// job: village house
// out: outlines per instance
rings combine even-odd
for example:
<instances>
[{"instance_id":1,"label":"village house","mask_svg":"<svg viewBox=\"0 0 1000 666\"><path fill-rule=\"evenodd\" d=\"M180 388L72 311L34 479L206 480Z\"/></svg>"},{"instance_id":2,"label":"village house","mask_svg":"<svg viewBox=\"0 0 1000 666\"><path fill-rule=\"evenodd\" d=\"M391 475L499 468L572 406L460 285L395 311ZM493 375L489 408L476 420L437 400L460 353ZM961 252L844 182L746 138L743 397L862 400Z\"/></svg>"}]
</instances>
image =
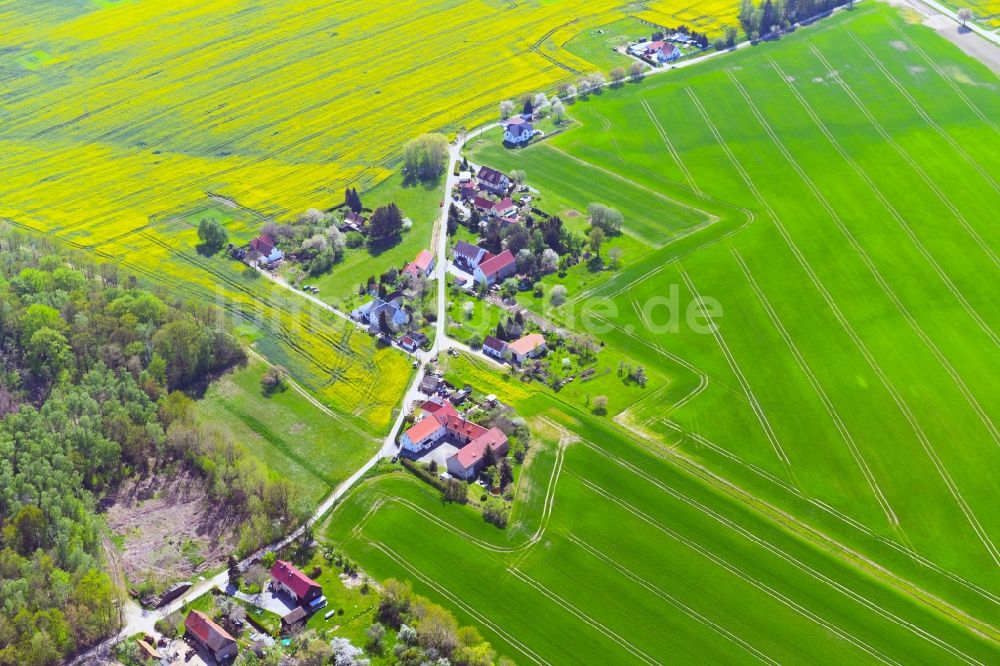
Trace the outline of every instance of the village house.
<instances>
[{"instance_id":1,"label":"village house","mask_svg":"<svg viewBox=\"0 0 1000 666\"><path fill-rule=\"evenodd\" d=\"M463 201L473 201L479 194L479 189L474 183L462 183L459 188L459 192L460 196Z\"/></svg>"},{"instance_id":2,"label":"village house","mask_svg":"<svg viewBox=\"0 0 1000 666\"><path fill-rule=\"evenodd\" d=\"M185 619L185 634L209 651L217 662L227 661L236 657L238 653L238 644L233 637L204 613L196 610L191 610Z\"/></svg>"},{"instance_id":3,"label":"village house","mask_svg":"<svg viewBox=\"0 0 1000 666\"><path fill-rule=\"evenodd\" d=\"M459 479L470 480L481 472L486 449L490 448L500 457L508 452L508 440L505 434L497 428L485 428L460 416L452 403L446 400L432 399L421 405L422 418L404 432L401 438L401 445L403 449L412 453L419 453L431 447L442 440L446 440L461 449L446 460L448 472Z\"/></svg>"},{"instance_id":4,"label":"village house","mask_svg":"<svg viewBox=\"0 0 1000 666\"><path fill-rule=\"evenodd\" d=\"M531 123L525 122L513 123L508 124L504 131L504 142L508 144L517 145L522 145L528 143L535 133L535 131Z\"/></svg>"},{"instance_id":5,"label":"village house","mask_svg":"<svg viewBox=\"0 0 1000 666\"><path fill-rule=\"evenodd\" d=\"M392 327L403 326L409 322L410 316L402 307L402 294L395 292L382 298L376 297L351 312L351 316L354 320L367 325L371 333L378 333L384 313L385 317Z\"/></svg>"},{"instance_id":6,"label":"village house","mask_svg":"<svg viewBox=\"0 0 1000 666\"><path fill-rule=\"evenodd\" d=\"M474 271L484 261L493 256L488 251L483 248L464 241L458 241L453 251L453 257L455 265L459 268L466 271Z\"/></svg>"},{"instance_id":7,"label":"village house","mask_svg":"<svg viewBox=\"0 0 1000 666\"><path fill-rule=\"evenodd\" d=\"M425 277L429 277L433 270L436 260L433 254L428 250L424 249L418 254L416 258L403 269L403 274L416 276L421 274Z\"/></svg>"},{"instance_id":8,"label":"village house","mask_svg":"<svg viewBox=\"0 0 1000 666\"><path fill-rule=\"evenodd\" d=\"M524 336L517 340L508 344L506 348L510 351L512 360L517 363L522 363L529 358L534 358L542 354L546 351L546 345L544 336L538 333L533 333Z\"/></svg>"},{"instance_id":9,"label":"village house","mask_svg":"<svg viewBox=\"0 0 1000 666\"><path fill-rule=\"evenodd\" d=\"M502 218L510 215L516 213L517 208L512 199L507 197L492 205L492 213Z\"/></svg>"},{"instance_id":10,"label":"village house","mask_svg":"<svg viewBox=\"0 0 1000 666\"><path fill-rule=\"evenodd\" d=\"M297 606L293 610L281 617L281 634L288 635L305 626L307 620L309 615L303 606Z\"/></svg>"},{"instance_id":11,"label":"village house","mask_svg":"<svg viewBox=\"0 0 1000 666\"><path fill-rule=\"evenodd\" d=\"M145 639L138 639L137 643L139 660L145 664L159 664L163 656L156 648L154 643Z\"/></svg>"},{"instance_id":12,"label":"village house","mask_svg":"<svg viewBox=\"0 0 1000 666\"><path fill-rule=\"evenodd\" d=\"M507 343L494 336L490 335L485 338L482 345L482 349L483 353L503 362L507 348Z\"/></svg>"},{"instance_id":13,"label":"village house","mask_svg":"<svg viewBox=\"0 0 1000 666\"><path fill-rule=\"evenodd\" d=\"M251 259L262 265L269 265L281 260L283 257L283 252L275 246L275 240L269 235L263 234L250 241L249 246Z\"/></svg>"},{"instance_id":14,"label":"village house","mask_svg":"<svg viewBox=\"0 0 1000 666\"><path fill-rule=\"evenodd\" d=\"M504 250L503 252L481 263L476 268L473 275L475 280L479 283L491 286L500 282L516 273L516 260L513 254L510 250Z\"/></svg>"},{"instance_id":15,"label":"village house","mask_svg":"<svg viewBox=\"0 0 1000 666\"><path fill-rule=\"evenodd\" d=\"M473 206L480 211L489 215L493 213L494 202L488 198L477 194L472 201Z\"/></svg>"},{"instance_id":16,"label":"village house","mask_svg":"<svg viewBox=\"0 0 1000 666\"><path fill-rule=\"evenodd\" d=\"M400 337L399 342L400 346L405 350L412 353L422 346L427 340L427 336L417 331L410 330Z\"/></svg>"},{"instance_id":17,"label":"village house","mask_svg":"<svg viewBox=\"0 0 1000 666\"><path fill-rule=\"evenodd\" d=\"M490 192L498 196L503 196L509 191L511 184L510 179L504 174L498 171L482 165L477 176L480 186Z\"/></svg>"},{"instance_id":18,"label":"village house","mask_svg":"<svg viewBox=\"0 0 1000 666\"><path fill-rule=\"evenodd\" d=\"M272 590L282 592L294 598L299 605L312 609L321 606L325 602L320 585L308 577L289 562L277 559L270 570Z\"/></svg>"},{"instance_id":19,"label":"village house","mask_svg":"<svg viewBox=\"0 0 1000 666\"><path fill-rule=\"evenodd\" d=\"M365 218L359 213L349 210L345 215L342 223L338 228L341 232L346 233L350 231L354 231L360 233L364 233L365 226L367 222Z\"/></svg>"},{"instance_id":20,"label":"village house","mask_svg":"<svg viewBox=\"0 0 1000 666\"><path fill-rule=\"evenodd\" d=\"M466 170L459 173L458 179L459 183L465 184L471 182L473 176L471 171Z\"/></svg>"}]
</instances>

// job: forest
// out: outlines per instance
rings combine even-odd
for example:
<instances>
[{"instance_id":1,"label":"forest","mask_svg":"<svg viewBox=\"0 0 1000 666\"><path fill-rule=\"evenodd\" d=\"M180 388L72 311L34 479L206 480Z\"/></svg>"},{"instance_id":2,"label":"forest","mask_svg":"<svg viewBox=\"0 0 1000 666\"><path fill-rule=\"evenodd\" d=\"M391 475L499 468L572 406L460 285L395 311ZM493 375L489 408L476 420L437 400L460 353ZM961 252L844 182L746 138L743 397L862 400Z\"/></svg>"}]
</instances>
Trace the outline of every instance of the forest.
<instances>
[{"instance_id":1,"label":"forest","mask_svg":"<svg viewBox=\"0 0 1000 666\"><path fill-rule=\"evenodd\" d=\"M129 478L185 467L204 480L211 501L224 503L246 526L239 550L249 552L300 520L290 486L285 481L272 479L226 435L195 424L193 394L216 374L246 361L245 352L216 308L183 302L143 288L134 278L41 239L0 228L0 665L51 664L120 630L122 590L105 570L103 548L114 547L103 535L103 521L95 509L99 500Z\"/></svg>"}]
</instances>

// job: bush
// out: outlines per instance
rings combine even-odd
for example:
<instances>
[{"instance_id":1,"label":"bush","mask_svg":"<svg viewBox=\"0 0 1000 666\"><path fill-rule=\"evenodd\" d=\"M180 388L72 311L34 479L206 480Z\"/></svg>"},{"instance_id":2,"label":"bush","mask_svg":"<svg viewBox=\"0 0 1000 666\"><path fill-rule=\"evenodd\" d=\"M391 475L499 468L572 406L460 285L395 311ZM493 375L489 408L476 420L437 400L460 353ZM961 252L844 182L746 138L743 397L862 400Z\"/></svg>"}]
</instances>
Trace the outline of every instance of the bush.
<instances>
[{"instance_id":1,"label":"bush","mask_svg":"<svg viewBox=\"0 0 1000 666\"><path fill-rule=\"evenodd\" d=\"M561 285L555 285L550 292L550 301L553 306L559 306L565 303L567 298L567 290L565 286Z\"/></svg>"},{"instance_id":2,"label":"bush","mask_svg":"<svg viewBox=\"0 0 1000 666\"><path fill-rule=\"evenodd\" d=\"M482 513L484 520L501 528L505 528L508 522L510 510L509 506L501 500L496 498L489 498L486 502L483 508Z\"/></svg>"},{"instance_id":3,"label":"bush","mask_svg":"<svg viewBox=\"0 0 1000 666\"><path fill-rule=\"evenodd\" d=\"M353 249L362 247L365 243L364 236L360 233L355 231L351 231L346 234L345 239L346 247Z\"/></svg>"},{"instance_id":4,"label":"bush","mask_svg":"<svg viewBox=\"0 0 1000 666\"><path fill-rule=\"evenodd\" d=\"M282 366L269 366L261 378L261 384L262 390L265 396L269 396L275 393L283 391L287 389L287 372Z\"/></svg>"}]
</instances>

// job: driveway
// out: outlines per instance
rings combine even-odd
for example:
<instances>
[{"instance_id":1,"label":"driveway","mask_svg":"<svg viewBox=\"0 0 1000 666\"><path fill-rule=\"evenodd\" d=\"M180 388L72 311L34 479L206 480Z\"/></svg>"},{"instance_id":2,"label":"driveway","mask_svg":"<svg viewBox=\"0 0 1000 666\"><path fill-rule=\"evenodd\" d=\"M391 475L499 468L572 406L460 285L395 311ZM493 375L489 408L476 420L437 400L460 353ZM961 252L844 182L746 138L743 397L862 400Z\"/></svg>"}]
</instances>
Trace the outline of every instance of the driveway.
<instances>
[{"instance_id":1,"label":"driveway","mask_svg":"<svg viewBox=\"0 0 1000 666\"><path fill-rule=\"evenodd\" d=\"M430 463L432 460L437 462L439 473L447 471L447 459L459 451L459 448L446 441L440 441L431 449L414 456L407 454L407 457L411 457L418 462L425 463Z\"/></svg>"},{"instance_id":2,"label":"driveway","mask_svg":"<svg viewBox=\"0 0 1000 666\"><path fill-rule=\"evenodd\" d=\"M286 615L296 607L296 604L285 595L280 595L273 592L270 586L259 595L253 595L240 592L236 592L234 596L239 599L253 605L281 616Z\"/></svg>"}]
</instances>

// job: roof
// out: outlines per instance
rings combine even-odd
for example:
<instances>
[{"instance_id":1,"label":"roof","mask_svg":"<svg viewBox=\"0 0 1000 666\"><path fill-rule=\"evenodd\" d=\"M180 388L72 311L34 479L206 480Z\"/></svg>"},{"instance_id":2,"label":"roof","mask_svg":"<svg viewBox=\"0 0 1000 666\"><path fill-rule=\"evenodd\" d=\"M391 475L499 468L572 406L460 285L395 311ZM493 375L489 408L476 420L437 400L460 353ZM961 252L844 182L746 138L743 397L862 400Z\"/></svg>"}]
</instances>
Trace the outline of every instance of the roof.
<instances>
[{"instance_id":1,"label":"roof","mask_svg":"<svg viewBox=\"0 0 1000 666\"><path fill-rule=\"evenodd\" d=\"M484 249L461 239L456 245L454 249L454 256L461 256L469 260L475 260Z\"/></svg>"},{"instance_id":2,"label":"roof","mask_svg":"<svg viewBox=\"0 0 1000 666\"><path fill-rule=\"evenodd\" d=\"M477 195L474 200L473 204L478 208L488 210L492 209L494 204L491 200L481 196Z\"/></svg>"},{"instance_id":3,"label":"roof","mask_svg":"<svg viewBox=\"0 0 1000 666\"><path fill-rule=\"evenodd\" d=\"M163 656L151 645L145 639L139 639L137 643L141 652L148 658L158 660Z\"/></svg>"},{"instance_id":4,"label":"roof","mask_svg":"<svg viewBox=\"0 0 1000 666\"><path fill-rule=\"evenodd\" d=\"M273 238L265 233L250 241L250 248L253 250L265 255L269 255L274 248L275 243Z\"/></svg>"},{"instance_id":5,"label":"roof","mask_svg":"<svg viewBox=\"0 0 1000 666\"><path fill-rule=\"evenodd\" d=\"M484 340L482 346L483 348L487 348L502 353L506 348L507 344L503 341L493 336L487 336Z\"/></svg>"},{"instance_id":6,"label":"roof","mask_svg":"<svg viewBox=\"0 0 1000 666\"><path fill-rule=\"evenodd\" d=\"M318 584L304 574L288 561L276 560L270 571L272 578L285 585L293 591L297 597L302 598L314 587L319 588Z\"/></svg>"},{"instance_id":7,"label":"roof","mask_svg":"<svg viewBox=\"0 0 1000 666\"><path fill-rule=\"evenodd\" d=\"M204 613L196 610L191 610L185 620L185 629L192 634L201 642L210 648L213 652L217 652L223 648L230 642L235 642L234 638Z\"/></svg>"},{"instance_id":8,"label":"roof","mask_svg":"<svg viewBox=\"0 0 1000 666\"><path fill-rule=\"evenodd\" d=\"M500 185L505 175L497 170L484 166L482 166L478 174L478 179L493 185Z\"/></svg>"},{"instance_id":9,"label":"roof","mask_svg":"<svg viewBox=\"0 0 1000 666\"><path fill-rule=\"evenodd\" d=\"M457 415L457 412L452 404L448 401L437 399L432 399L425 402L420 406L422 410L433 416L444 416L450 414Z\"/></svg>"},{"instance_id":10,"label":"roof","mask_svg":"<svg viewBox=\"0 0 1000 666\"><path fill-rule=\"evenodd\" d=\"M664 46L665 42L661 40L662 41L658 41L650 42L646 45L647 52L652 52L656 51L660 49Z\"/></svg>"},{"instance_id":11,"label":"roof","mask_svg":"<svg viewBox=\"0 0 1000 666\"><path fill-rule=\"evenodd\" d=\"M507 345L511 351L516 354L521 355L532 352L539 347L545 344L544 336L538 333L532 333L521 338Z\"/></svg>"},{"instance_id":12,"label":"roof","mask_svg":"<svg viewBox=\"0 0 1000 666\"><path fill-rule=\"evenodd\" d=\"M353 210L349 210L345 216L345 221L354 223L362 226L365 222L365 218L359 213L354 212Z\"/></svg>"},{"instance_id":13,"label":"roof","mask_svg":"<svg viewBox=\"0 0 1000 666\"><path fill-rule=\"evenodd\" d=\"M494 210L499 211L510 209L515 207L513 200L508 197L498 202L493 206Z\"/></svg>"},{"instance_id":14,"label":"roof","mask_svg":"<svg viewBox=\"0 0 1000 666\"><path fill-rule=\"evenodd\" d=\"M479 267L485 275L491 275L498 272L512 264L516 263L514 255L508 250L504 250L503 252L482 262Z\"/></svg>"},{"instance_id":15,"label":"roof","mask_svg":"<svg viewBox=\"0 0 1000 666\"><path fill-rule=\"evenodd\" d=\"M400 344L404 346L415 346L415 341L408 335L404 335L400 340Z\"/></svg>"},{"instance_id":16,"label":"roof","mask_svg":"<svg viewBox=\"0 0 1000 666\"><path fill-rule=\"evenodd\" d=\"M477 424L460 417L455 414L445 414L441 416L435 416L436 419L442 422L445 427L454 434L460 435L468 438L471 440L479 437L487 432L487 429Z\"/></svg>"},{"instance_id":17,"label":"roof","mask_svg":"<svg viewBox=\"0 0 1000 666\"><path fill-rule=\"evenodd\" d=\"M518 138L525 135L529 135L533 133L533 126L529 123L525 122L523 123L515 124L508 126L507 130L515 137Z\"/></svg>"},{"instance_id":18,"label":"roof","mask_svg":"<svg viewBox=\"0 0 1000 666\"><path fill-rule=\"evenodd\" d=\"M486 431L456 453L454 457L463 468L468 469L478 462L484 456L487 445L495 450L503 448L507 443L507 437L499 428L493 427Z\"/></svg>"},{"instance_id":19,"label":"roof","mask_svg":"<svg viewBox=\"0 0 1000 666\"><path fill-rule=\"evenodd\" d=\"M307 611L301 606L297 606L297 607L282 617L281 622L287 625L292 625L305 620L308 615Z\"/></svg>"},{"instance_id":20,"label":"roof","mask_svg":"<svg viewBox=\"0 0 1000 666\"><path fill-rule=\"evenodd\" d=\"M422 271L426 271L430 266L434 259L432 254L429 250L425 249L420 252L412 263Z\"/></svg>"},{"instance_id":21,"label":"roof","mask_svg":"<svg viewBox=\"0 0 1000 666\"><path fill-rule=\"evenodd\" d=\"M441 427L441 423L433 416L427 416L406 430L405 435L409 437L410 441L415 443L423 441L434 433Z\"/></svg>"}]
</instances>

